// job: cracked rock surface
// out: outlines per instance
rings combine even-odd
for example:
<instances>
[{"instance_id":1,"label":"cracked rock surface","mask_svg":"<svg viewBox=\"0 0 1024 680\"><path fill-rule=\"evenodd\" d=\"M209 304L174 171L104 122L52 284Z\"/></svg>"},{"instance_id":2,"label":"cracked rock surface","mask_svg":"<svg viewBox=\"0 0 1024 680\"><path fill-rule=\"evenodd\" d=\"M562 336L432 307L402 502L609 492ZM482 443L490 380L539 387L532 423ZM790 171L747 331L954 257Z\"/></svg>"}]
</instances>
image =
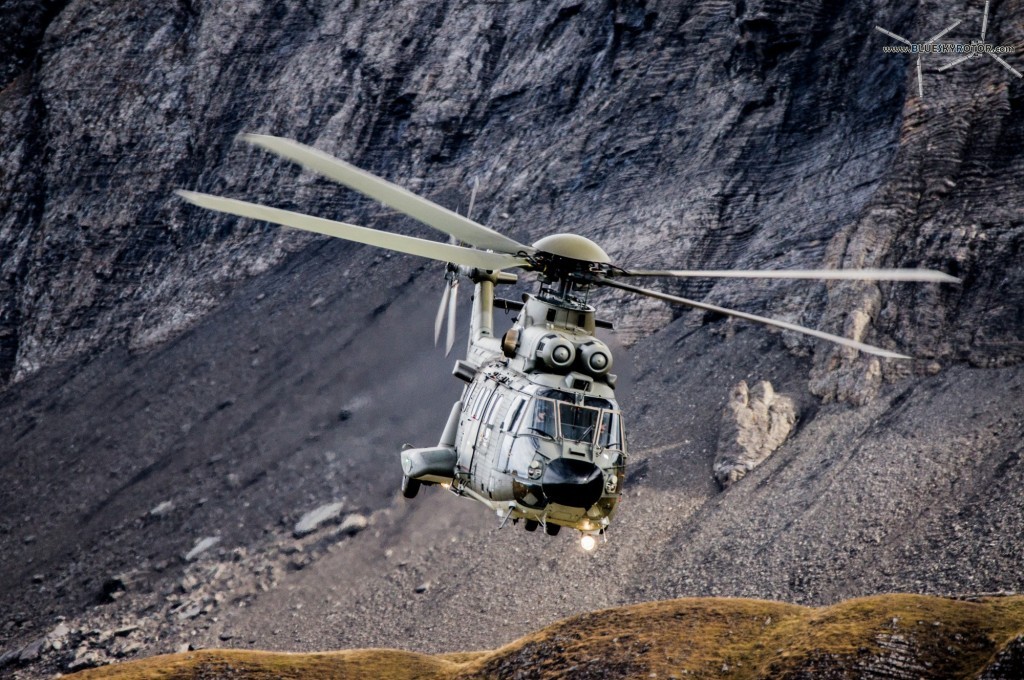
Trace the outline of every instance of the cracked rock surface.
<instances>
[{"instance_id":1,"label":"cracked rock surface","mask_svg":"<svg viewBox=\"0 0 1024 680\"><path fill-rule=\"evenodd\" d=\"M927 35L962 17L952 40L977 36L981 7L936 2L773 2L457 3L258 0L242 3L0 2L6 30L0 43L0 516L0 672L25 678L188 646L247 646L294 650L397 645L427 652L496 647L560 618L612 605L689 595L753 596L815 605L878 592L1020 592L1022 584L1024 389L1024 212L1024 84L985 58L939 73L937 60L925 59L926 99L915 96L913 59L886 53L875 23L902 35ZM199 211L173 197L175 187L211 192L431 239L429 230L234 140L238 132L277 134L312 144L454 209L466 206L472 177L482 182L473 216L524 243L563 230L594 238L619 264L663 268L932 267L957 275L962 286L690 279L650 284L675 294L822 329L911 354L912 362L883 361L807 339L607 292L594 301L615 325L616 369L631 452L621 513L596 554L582 555L571 535L552 538L504 528L481 507L430 488L410 504L397 497L401 444L432 445L460 389L429 337L443 266ZM801 415L783 446L722 493L713 478L722 412L740 381L768 381ZM990 37L1001 44L1019 41L1024 2L994 3ZM297 540L293 528L311 509L343 501L344 514ZM181 558L208 536L221 539L189 563Z\"/></svg>"}]
</instances>

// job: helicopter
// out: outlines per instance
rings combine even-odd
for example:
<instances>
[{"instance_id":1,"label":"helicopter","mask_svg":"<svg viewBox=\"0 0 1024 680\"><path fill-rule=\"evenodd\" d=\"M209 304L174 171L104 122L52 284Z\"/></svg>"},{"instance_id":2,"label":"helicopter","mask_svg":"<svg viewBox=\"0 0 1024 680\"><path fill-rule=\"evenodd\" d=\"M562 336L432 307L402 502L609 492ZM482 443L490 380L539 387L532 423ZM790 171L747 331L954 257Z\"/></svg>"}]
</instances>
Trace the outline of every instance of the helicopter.
<instances>
[{"instance_id":1,"label":"helicopter","mask_svg":"<svg viewBox=\"0 0 1024 680\"><path fill-rule=\"evenodd\" d=\"M178 196L199 207L445 262L445 283L434 326L435 345L447 314L446 355L452 351L456 327L455 314L459 282L466 279L474 285L467 353L454 364L453 375L465 383L460 397L453 405L436 447L404 446L400 454L403 496L414 499L423 485L439 485L453 493L479 502L496 513L502 526L522 520L526 531L542 530L553 537L565 526L578 531L583 550L592 551L611 525L623 490L628 453L622 411L615 396L612 350L595 334L597 328L612 328L589 302L592 291L607 287L815 337L887 359L910 359L906 355L833 334L637 286L622 279L714 277L959 283L958 278L930 269L711 270L646 270L620 266L594 241L573 233L552 233L528 246L470 219L473 204L464 216L315 148L287 138L245 133L238 138L375 200L450 236L449 244L396 234L244 201L177 189ZM537 275L539 287L515 300L495 296L496 287L518 283L514 269ZM494 309L516 313L511 327L498 338L494 329Z\"/></svg>"}]
</instances>

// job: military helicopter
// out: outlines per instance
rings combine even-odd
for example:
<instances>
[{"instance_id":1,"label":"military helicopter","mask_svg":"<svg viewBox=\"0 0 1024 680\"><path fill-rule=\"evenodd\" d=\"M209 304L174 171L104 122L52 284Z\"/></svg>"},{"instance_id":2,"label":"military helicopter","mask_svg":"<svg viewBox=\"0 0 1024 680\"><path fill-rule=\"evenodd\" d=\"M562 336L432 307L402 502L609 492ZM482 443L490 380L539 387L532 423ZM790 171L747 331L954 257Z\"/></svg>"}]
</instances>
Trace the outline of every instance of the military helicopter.
<instances>
[{"instance_id":1,"label":"military helicopter","mask_svg":"<svg viewBox=\"0 0 1024 680\"><path fill-rule=\"evenodd\" d=\"M437 446L415 448L408 445L400 452L403 496L413 499L423 485L440 485L457 495L472 498L496 512L503 525L522 520L527 532L542 527L547 535L557 535L563 526L579 530L582 549L591 551L612 523L623 486L628 453L622 415L615 397L616 378L610 348L595 336L595 328L611 326L596 316L596 310L588 301L591 291L604 286L812 336L881 357L907 360L905 355L821 331L640 287L621 280L642 277L720 277L937 282L960 282L953 276L927 269L786 270L640 270L616 265L602 248L584 236L555 232L528 246L315 148L288 139L244 133L239 138L350 188L448 235L453 242L443 243L386 232L238 200L181 190L175 192L187 201L204 208L446 262L445 285L435 323L435 344L447 312L446 352L451 352L455 331L455 309L460 279L474 283L467 357L456 361L452 375L466 383L460 399L453 405ZM518 300L495 297L495 287L518 282L512 268L537 274L539 290ZM517 312L513 326L499 338L494 333L494 308Z\"/></svg>"}]
</instances>

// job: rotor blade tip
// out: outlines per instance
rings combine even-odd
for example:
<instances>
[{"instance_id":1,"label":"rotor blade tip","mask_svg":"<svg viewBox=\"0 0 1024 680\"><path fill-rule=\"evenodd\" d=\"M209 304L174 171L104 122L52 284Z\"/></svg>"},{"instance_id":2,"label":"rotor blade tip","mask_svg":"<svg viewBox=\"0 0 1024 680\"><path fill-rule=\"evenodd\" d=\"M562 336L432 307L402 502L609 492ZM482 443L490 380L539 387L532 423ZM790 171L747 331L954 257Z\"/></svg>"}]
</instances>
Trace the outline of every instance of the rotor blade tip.
<instances>
[{"instance_id":1,"label":"rotor blade tip","mask_svg":"<svg viewBox=\"0 0 1024 680\"><path fill-rule=\"evenodd\" d=\"M254 133L239 133L236 138L238 140L255 146L266 147L268 141L274 139L274 136Z\"/></svg>"},{"instance_id":2,"label":"rotor blade tip","mask_svg":"<svg viewBox=\"0 0 1024 680\"><path fill-rule=\"evenodd\" d=\"M928 280L940 283L954 283L958 284L962 283L962 279L944 272L936 270L922 270L929 278L923 280Z\"/></svg>"},{"instance_id":3,"label":"rotor blade tip","mask_svg":"<svg viewBox=\"0 0 1024 680\"><path fill-rule=\"evenodd\" d=\"M913 357L863 343L857 343L846 346L852 347L866 354L888 359L901 360L908 360L913 359Z\"/></svg>"}]
</instances>

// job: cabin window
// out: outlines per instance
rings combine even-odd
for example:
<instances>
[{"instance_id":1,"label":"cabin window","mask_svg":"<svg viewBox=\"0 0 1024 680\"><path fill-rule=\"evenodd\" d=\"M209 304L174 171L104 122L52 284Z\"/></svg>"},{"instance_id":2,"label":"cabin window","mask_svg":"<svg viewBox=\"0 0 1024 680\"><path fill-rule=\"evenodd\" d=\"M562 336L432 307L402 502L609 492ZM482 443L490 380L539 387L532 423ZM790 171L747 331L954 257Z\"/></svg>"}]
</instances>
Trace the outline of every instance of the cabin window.
<instances>
[{"instance_id":1,"label":"cabin window","mask_svg":"<svg viewBox=\"0 0 1024 680\"><path fill-rule=\"evenodd\" d=\"M589 442L593 441L599 418L600 410L583 406L576 406L570 403L560 402L559 407L560 423L562 435L565 439L581 442Z\"/></svg>"},{"instance_id":2,"label":"cabin window","mask_svg":"<svg viewBox=\"0 0 1024 680\"><path fill-rule=\"evenodd\" d=\"M512 431L517 420L523 409L525 403L525 399L519 398L515 407L516 408L510 408L504 424L503 425L503 430L508 431Z\"/></svg>"},{"instance_id":3,"label":"cabin window","mask_svg":"<svg viewBox=\"0 0 1024 680\"><path fill-rule=\"evenodd\" d=\"M494 395L490 400L488 405L481 420L485 423L491 423L491 418L503 400L504 396L500 391L496 389Z\"/></svg>"},{"instance_id":4,"label":"cabin window","mask_svg":"<svg viewBox=\"0 0 1024 680\"><path fill-rule=\"evenodd\" d=\"M466 386L463 401L463 410L466 411L470 410L474 399L478 393L479 383L475 381Z\"/></svg>"},{"instance_id":5,"label":"cabin window","mask_svg":"<svg viewBox=\"0 0 1024 680\"><path fill-rule=\"evenodd\" d=\"M488 397L493 394L494 390L489 388L487 384L482 384L475 398L475 401L471 408L472 417L479 419L481 412L488 400Z\"/></svg>"}]
</instances>

